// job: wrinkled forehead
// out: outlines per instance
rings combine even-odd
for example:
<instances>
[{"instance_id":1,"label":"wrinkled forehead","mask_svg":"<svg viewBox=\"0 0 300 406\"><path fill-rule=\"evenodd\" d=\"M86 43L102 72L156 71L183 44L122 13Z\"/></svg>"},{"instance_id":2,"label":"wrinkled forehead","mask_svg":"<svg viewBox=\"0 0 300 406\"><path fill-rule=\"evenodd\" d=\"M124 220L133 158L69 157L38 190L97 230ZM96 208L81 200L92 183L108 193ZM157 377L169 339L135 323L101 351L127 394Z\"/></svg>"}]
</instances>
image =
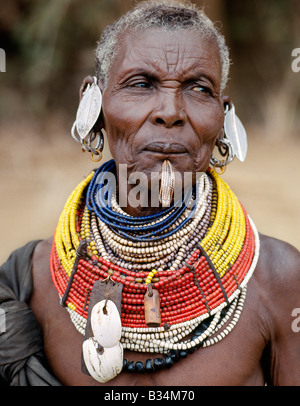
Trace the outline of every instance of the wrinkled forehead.
<instances>
[{"instance_id":1,"label":"wrinkled forehead","mask_svg":"<svg viewBox=\"0 0 300 406\"><path fill-rule=\"evenodd\" d=\"M195 31L190 31L182 29L171 31L160 29L141 31L129 30L125 32L119 42L118 49L115 59L111 67L110 74L117 80L131 71L148 68L147 69L161 75L176 75L184 76L192 72L205 70L210 73L215 82L221 82L222 69L219 51L216 43L214 39L206 37Z\"/></svg>"}]
</instances>

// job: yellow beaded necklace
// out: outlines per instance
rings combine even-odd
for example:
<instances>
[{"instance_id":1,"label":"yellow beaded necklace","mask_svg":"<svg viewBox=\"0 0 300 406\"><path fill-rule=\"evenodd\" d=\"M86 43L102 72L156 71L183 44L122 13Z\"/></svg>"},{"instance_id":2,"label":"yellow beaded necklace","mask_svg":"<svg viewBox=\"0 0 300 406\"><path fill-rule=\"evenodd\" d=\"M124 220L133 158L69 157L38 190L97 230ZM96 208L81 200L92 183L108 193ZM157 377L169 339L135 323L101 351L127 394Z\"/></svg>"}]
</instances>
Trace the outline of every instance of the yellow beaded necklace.
<instances>
[{"instance_id":1,"label":"yellow beaded necklace","mask_svg":"<svg viewBox=\"0 0 300 406\"><path fill-rule=\"evenodd\" d=\"M240 252L245 236L245 217L240 204L237 198L226 182L224 182L212 169L211 173L216 183L218 199L217 210L213 225L208 232L206 236L201 243L201 245L208 255L221 277L223 276L230 263L234 263Z\"/></svg>"},{"instance_id":2,"label":"yellow beaded necklace","mask_svg":"<svg viewBox=\"0 0 300 406\"><path fill-rule=\"evenodd\" d=\"M246 231L244 214L238 199L227 184L215 171L211 170L210 172L216 184L215 196L217 196L217 203L216 210L212 206L212 211L211 218L213 223L206 235L200 244L207 253L221 278L230 264L234 263L240 252L245 236ZM99 254L95 248L95 243L91 238L89 227L90 221L90 212L85 208L83 220L86 227L82 227L79 234L76 230L76 218L78 209L82 201L85 190L95 173L91 172L74 190L68 199L60 216L55 236L55 243L58 254L66 273L70 276L79 244L79 238L89 241L89 252L93 255Z\"/></svg>"},{"instance_id":3,"label":"yellow beaded necklace","mask_svg":"<svg viewBox=\"0 0 300 406\"><path fill-rule=\"evenodd\" d=\"M231 268L239 256L244 245L246 233L246 215L236 196L227 184L214 170L210 170L209 175L213 180L210 216L210 223L203 238L199 242L200 250L210 264L210 266L214 273L219 275L217 279L222 285L221 280ZM90 212L85 202L86 189L95 175L93 170L74 190L67 201L59 219L54 239L56 253L67 277L70 278L73 270L80 241L87 241L87 259L101 260L101 255L96 242L104 238L104 233L97 229L98 237L95 232L95 224L97 225L94 213ZM126 248L123 263L129 260L136 261L136 268L132 265L128 265L128 269L136 269L135 279L137 283L145 283L145 285L158 282L163 268L155 269L150 264L155 258L155 250L159 249L159 242L155 242L151 247L151 242L146 244L146 248L137 248L131 259L130 252L130 247ZM140 271L138 265L140 261L139 254L144 256L148 249L149 265L144 277L139 276L144 273ZM175 263L182 266L184 258L184 253L180 247L181 251ZM76 309L76 304L69 301L67 305L72 309ZM170 274L178 269L173 267L166 271ZM109 269L108 274L113 274L113 270ZM81 209L81 219L77 216ZM137 247L143 247L139 243L137 243ZM125 240L119 237L118 241ZM169 244L173 242L171 237ZM177 242L176 247L181 246ZM113 246L118 248L118 244Z\"/></svg>"},{"instance_id":4,"label":"yellow beaded necklace","mask_svg":"<svg viewBox=\"0 0 300 406\"><path fill-rule=\"evenodd\" d=\"M123 286L121 301L122 348L136 351L166 353L212 345L225 337L237 323L246 295L246 286L256 266L259 253L259 237L254 225L228 185L213 169L205 175L209 179L210 191L200 203L199 218L195 215L196 222L191 218L178 232L160 240L143 242L127 240L110 230L86 204L87 191L98 174L93 171L74 189L65 205L58 222L51 254L51 268L52 278L62 300L62 304L67 306L72 321L80 333L85 334L89 299L95 282L110 280ZM149 299L152 293L156 299L155 309L159 311L154 318L149 318L150 312L146 309L154 303ZM171 252L172 240L176 258L174 262L162 259L162 254ZM156 269L150 266L155 257L155 252L159 252L159 259L164 265ZM199 332L189 341L185 341L188 334L199 327ZM173 224L169 224L172 228L184 221L186 213ZM184 235L185 240L194 243L179 245ZM115 263L115 257L122 248L122 256ZM120 214L121 210L114 201L113 205L116 212ZM208 320L208 327L202 332L202 324ZM81 252L82 242L86 247L84 253ZM139 265L142 259L149 266ZM201 239L195 238L201 229ZM228 320L229 326L221 331Z\"/></svg>"}]
</instances>

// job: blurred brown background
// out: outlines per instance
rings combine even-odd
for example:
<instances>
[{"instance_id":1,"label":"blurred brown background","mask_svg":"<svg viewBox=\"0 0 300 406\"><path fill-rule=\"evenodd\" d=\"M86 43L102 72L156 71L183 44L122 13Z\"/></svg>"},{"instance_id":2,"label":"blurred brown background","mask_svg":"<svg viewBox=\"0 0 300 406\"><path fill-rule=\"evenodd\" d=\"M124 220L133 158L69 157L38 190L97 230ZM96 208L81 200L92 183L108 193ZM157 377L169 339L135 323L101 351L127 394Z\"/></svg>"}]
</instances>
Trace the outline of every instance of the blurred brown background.
<instances>
[{"instance_id":1,"label":"blurred brown background","mask_svg":"<svg viewBox=\"0 0 300 406\"><path fill-rule=\"evenodd\" d=\"M95 166L70 136L70 128L74 120L78 103L78 91L83 77L94 72L94 48L104 27L133 5L131 0L0 0L0 47L6 51L6 73L0 73L0 262L4 261L12 250L32 239L46 238L52 234L65 201L74 187ZM300 249L300 206L299 170L300 144L300 74L292 71L292 50L300 47L300 2L296 0L208 0L193 2L205 7L206 12L214 21L218 21L230 47L232 63L230 79L226 93L232 96L237 112L248 132L249 152L245 163L233 162L223 176L237 194L261 232L286 240ZM107 149L104 156L109 157Z\"/></svg>"}]
</instances>

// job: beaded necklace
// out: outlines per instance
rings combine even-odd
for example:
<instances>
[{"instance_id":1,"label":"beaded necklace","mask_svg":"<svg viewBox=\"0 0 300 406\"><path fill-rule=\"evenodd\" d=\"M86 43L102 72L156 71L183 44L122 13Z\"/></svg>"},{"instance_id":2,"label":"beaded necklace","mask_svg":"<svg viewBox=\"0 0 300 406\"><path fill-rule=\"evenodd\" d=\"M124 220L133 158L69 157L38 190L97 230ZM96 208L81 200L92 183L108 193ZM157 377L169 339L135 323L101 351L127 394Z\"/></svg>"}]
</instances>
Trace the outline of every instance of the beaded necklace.
<instances>
[{"instance_id":1,"label":"beaded necklace","mask_svg":"<svg viewBox=\"0 0 300 406\"><path fill-rule=\"evenodd\" d=\"M124 349L135 351L164 354L162 358L149 359L145 363L124 361L124 370L144 371L172 365L180 356L184 357L197 348L211 345L223 339L232 329L238 321L246 295L246 286L257 264L259 252L259 238L255 226L238 200L227 184L212 170L202 175L195 186L187 194L182 205L166 208L154 215L142 217L131 217L118 206L115 192L109 183L102 181L108 172L116 176L115 162L109 161L93 172L76 187L68 199L60 217L53 242L50 263L53 282L70 315L71 319L78 331L85 333L90 295L95 281L109 280L123 285L121 309L122 334L121 342ZM149 327L145 322L144 297L149 287L159 292L161 321L159 326ZM82 241L88 243L85 255L77 255Z\"/></svg>"}]
</instances>

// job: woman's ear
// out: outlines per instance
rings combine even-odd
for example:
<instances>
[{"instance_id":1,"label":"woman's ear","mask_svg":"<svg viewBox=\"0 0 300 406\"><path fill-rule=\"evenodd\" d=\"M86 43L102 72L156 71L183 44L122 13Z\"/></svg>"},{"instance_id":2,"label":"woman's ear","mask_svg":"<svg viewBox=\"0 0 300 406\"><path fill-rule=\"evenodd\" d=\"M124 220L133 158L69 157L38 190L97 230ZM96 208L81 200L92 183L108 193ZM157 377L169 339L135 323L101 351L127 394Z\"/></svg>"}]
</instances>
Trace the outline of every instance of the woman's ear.
<instances>
[{"instance_id":1,"label":"woman's ear","mask_svg":"<svg viewBox=\"0 0 300 406\"><path fill-rule=\"evenodd\" d=\"M86 76L83 80L83 81L79 90L79 101L81 101L83 94L88 84L92 85L94 82L94 80L92 76Z\"/></svg>"},{"instance_id":2,"label":"woman's ear","mask_svg":"<svg viewBox=\"0 0 300 406\"><path fill-rule=\"evenodd\" d=\"M230 105L229 106L231 109L232 104L230 96L222 96L223 103L224 109L224 113L226 109L226 105ZM224 137L224 128L222 128L222 129L218 135L216 141L215 145L218 147L220 147L220 139L221 141Z\"/></svg>"},{"instance_id":3,"label":"woman's ear","mask_svg":"<svg viewBox=\"0 0 300 406\"><path fill-rule=\"evenodd\" d=\"M218 135L216 139L216 141L215 145L218 147L222 146L221 145L220 142L224 137L224 129L222 129Z\"/></svg>"},{"instance_id":4,"label":"woman's ear","mask_svg":"<svg viewBox=\"0 0 300 406\"><path fill-rule=\"evenodd\" d=\"M231 109L232 105L232 102L230 96L222 96L224 108L224 112L227 104L228 104Z\"/></svg>"}]
</instances>

